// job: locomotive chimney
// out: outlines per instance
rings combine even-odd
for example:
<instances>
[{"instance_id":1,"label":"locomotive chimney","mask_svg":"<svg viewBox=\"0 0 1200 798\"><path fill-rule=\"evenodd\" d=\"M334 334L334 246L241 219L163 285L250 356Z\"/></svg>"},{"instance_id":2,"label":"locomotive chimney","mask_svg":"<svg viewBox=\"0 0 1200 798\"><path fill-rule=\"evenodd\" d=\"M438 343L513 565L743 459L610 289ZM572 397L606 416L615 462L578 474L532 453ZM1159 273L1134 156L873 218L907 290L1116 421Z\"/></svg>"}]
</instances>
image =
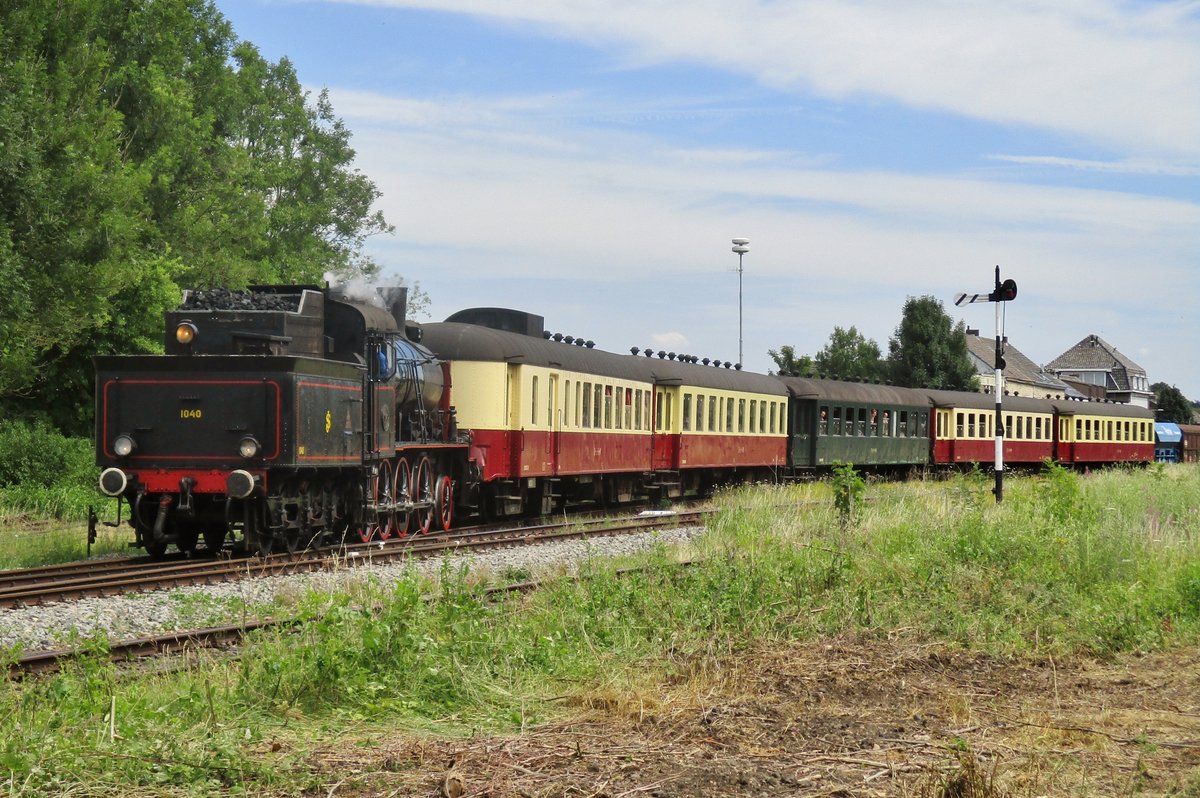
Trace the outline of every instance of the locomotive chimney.
<instances>
[{"instance_id":1,"label":"locomotive chimney","mask_svg":"<svg viewBox=\"0 0 1200 798\"><path fill-rule=\"evenodd\" d=\"M396 323L398 330L405 331L407 300L408 287L395 287L387 289L385 295L390 301L389 310Z\"/></svg>"}]
</instances>

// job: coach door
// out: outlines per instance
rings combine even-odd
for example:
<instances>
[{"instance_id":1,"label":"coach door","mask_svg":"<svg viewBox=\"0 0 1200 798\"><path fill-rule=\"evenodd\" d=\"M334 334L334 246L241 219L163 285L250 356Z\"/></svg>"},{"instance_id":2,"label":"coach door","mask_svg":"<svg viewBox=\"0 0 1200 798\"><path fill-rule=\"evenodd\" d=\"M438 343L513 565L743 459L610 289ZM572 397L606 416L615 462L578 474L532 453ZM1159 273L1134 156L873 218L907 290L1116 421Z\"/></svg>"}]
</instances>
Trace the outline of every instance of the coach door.
<instances>
[{"instance_id":1,"label":"coach door","mask_svg":"<svg viewBox=\"0 0 1200 798\"><path fill-rule=\"evenodd\" d=\"M545 438L545 459L550 475L558 476L559 471L559 455L561 450L562 410L560 406L559 389L559 374L553 373L548 375L546 400L547 422L550 426L549 433Z\"/></svg>"}]
</instances>

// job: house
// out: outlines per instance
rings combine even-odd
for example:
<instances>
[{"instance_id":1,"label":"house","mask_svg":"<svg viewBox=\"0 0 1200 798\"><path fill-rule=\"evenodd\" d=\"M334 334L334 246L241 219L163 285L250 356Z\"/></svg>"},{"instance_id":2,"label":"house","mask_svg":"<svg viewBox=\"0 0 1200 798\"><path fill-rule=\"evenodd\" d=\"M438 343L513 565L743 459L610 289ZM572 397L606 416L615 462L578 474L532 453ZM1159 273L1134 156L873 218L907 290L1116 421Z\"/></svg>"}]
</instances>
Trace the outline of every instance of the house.
<instances>
[{"instance_id":1,"label":"house","mask_svg":"<svg viewBox=\"0 0 1200 798\"><path fill-rule=\"evenodd\" d=\"M1004 389L1008 395L1051 399L1080 398L1079 394L1052 373L1037 365L1008 342L1006 337L1002 342L1005 367L1003 371ZM982 337L978 329L966 329L966 341L970 357L978 375L981 392L993 394L995 385L995 337Z\"/></svg>"},{"instance_id":2,"label":"house","mask_svg":"<svg viewBox=\"0 0 1200 798\"><path fill-rule=\"evenodd\" d=\"M1085 393L1112 401L1150 408L1154 396L1145 370L1097 335L1091 334L1049 363L1046 368L1066 383L1078 383Z\"/></svg>"}]
</instances>

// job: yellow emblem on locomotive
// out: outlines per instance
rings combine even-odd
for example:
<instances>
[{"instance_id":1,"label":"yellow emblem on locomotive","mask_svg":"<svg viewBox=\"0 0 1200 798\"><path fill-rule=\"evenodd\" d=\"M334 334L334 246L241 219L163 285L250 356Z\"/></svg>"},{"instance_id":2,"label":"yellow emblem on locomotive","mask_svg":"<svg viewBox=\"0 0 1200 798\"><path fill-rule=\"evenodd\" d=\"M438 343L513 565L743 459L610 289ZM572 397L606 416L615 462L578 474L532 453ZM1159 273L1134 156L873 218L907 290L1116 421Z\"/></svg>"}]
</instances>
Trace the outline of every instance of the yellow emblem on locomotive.
<instances>
[{"instance_id":1,"label":"yellow emblem on locomotive","mask_svg":"<svg viewBox=\"0 0 1200 798\"><path fill-rule=\"evenodd\" d=\"M328 434L331 430L332 422L331 415L331 411L327 410L325 414L325 432Z\"/></svg>"}]
</instances>

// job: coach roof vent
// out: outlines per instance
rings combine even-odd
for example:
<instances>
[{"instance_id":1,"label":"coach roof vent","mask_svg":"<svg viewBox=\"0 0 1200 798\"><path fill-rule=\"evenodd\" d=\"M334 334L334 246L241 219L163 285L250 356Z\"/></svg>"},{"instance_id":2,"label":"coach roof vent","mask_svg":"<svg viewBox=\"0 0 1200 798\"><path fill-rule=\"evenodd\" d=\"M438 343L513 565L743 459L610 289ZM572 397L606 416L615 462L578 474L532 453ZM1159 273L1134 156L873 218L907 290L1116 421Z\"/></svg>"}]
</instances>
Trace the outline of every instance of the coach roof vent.
<instances>
[{"instance_id":1,"label":"coach roof vent","mask_svg":"<svg viewBox=\"0 0 1200 798\"><path fill-rule=\"evenodd\" d=\"M445 322L475 325L502 331L511 332L541 339L545 336L544 317L539 315L517 310L502 308L472 308L457 312L446 318Z\"/></svg>"}]
</instances>

